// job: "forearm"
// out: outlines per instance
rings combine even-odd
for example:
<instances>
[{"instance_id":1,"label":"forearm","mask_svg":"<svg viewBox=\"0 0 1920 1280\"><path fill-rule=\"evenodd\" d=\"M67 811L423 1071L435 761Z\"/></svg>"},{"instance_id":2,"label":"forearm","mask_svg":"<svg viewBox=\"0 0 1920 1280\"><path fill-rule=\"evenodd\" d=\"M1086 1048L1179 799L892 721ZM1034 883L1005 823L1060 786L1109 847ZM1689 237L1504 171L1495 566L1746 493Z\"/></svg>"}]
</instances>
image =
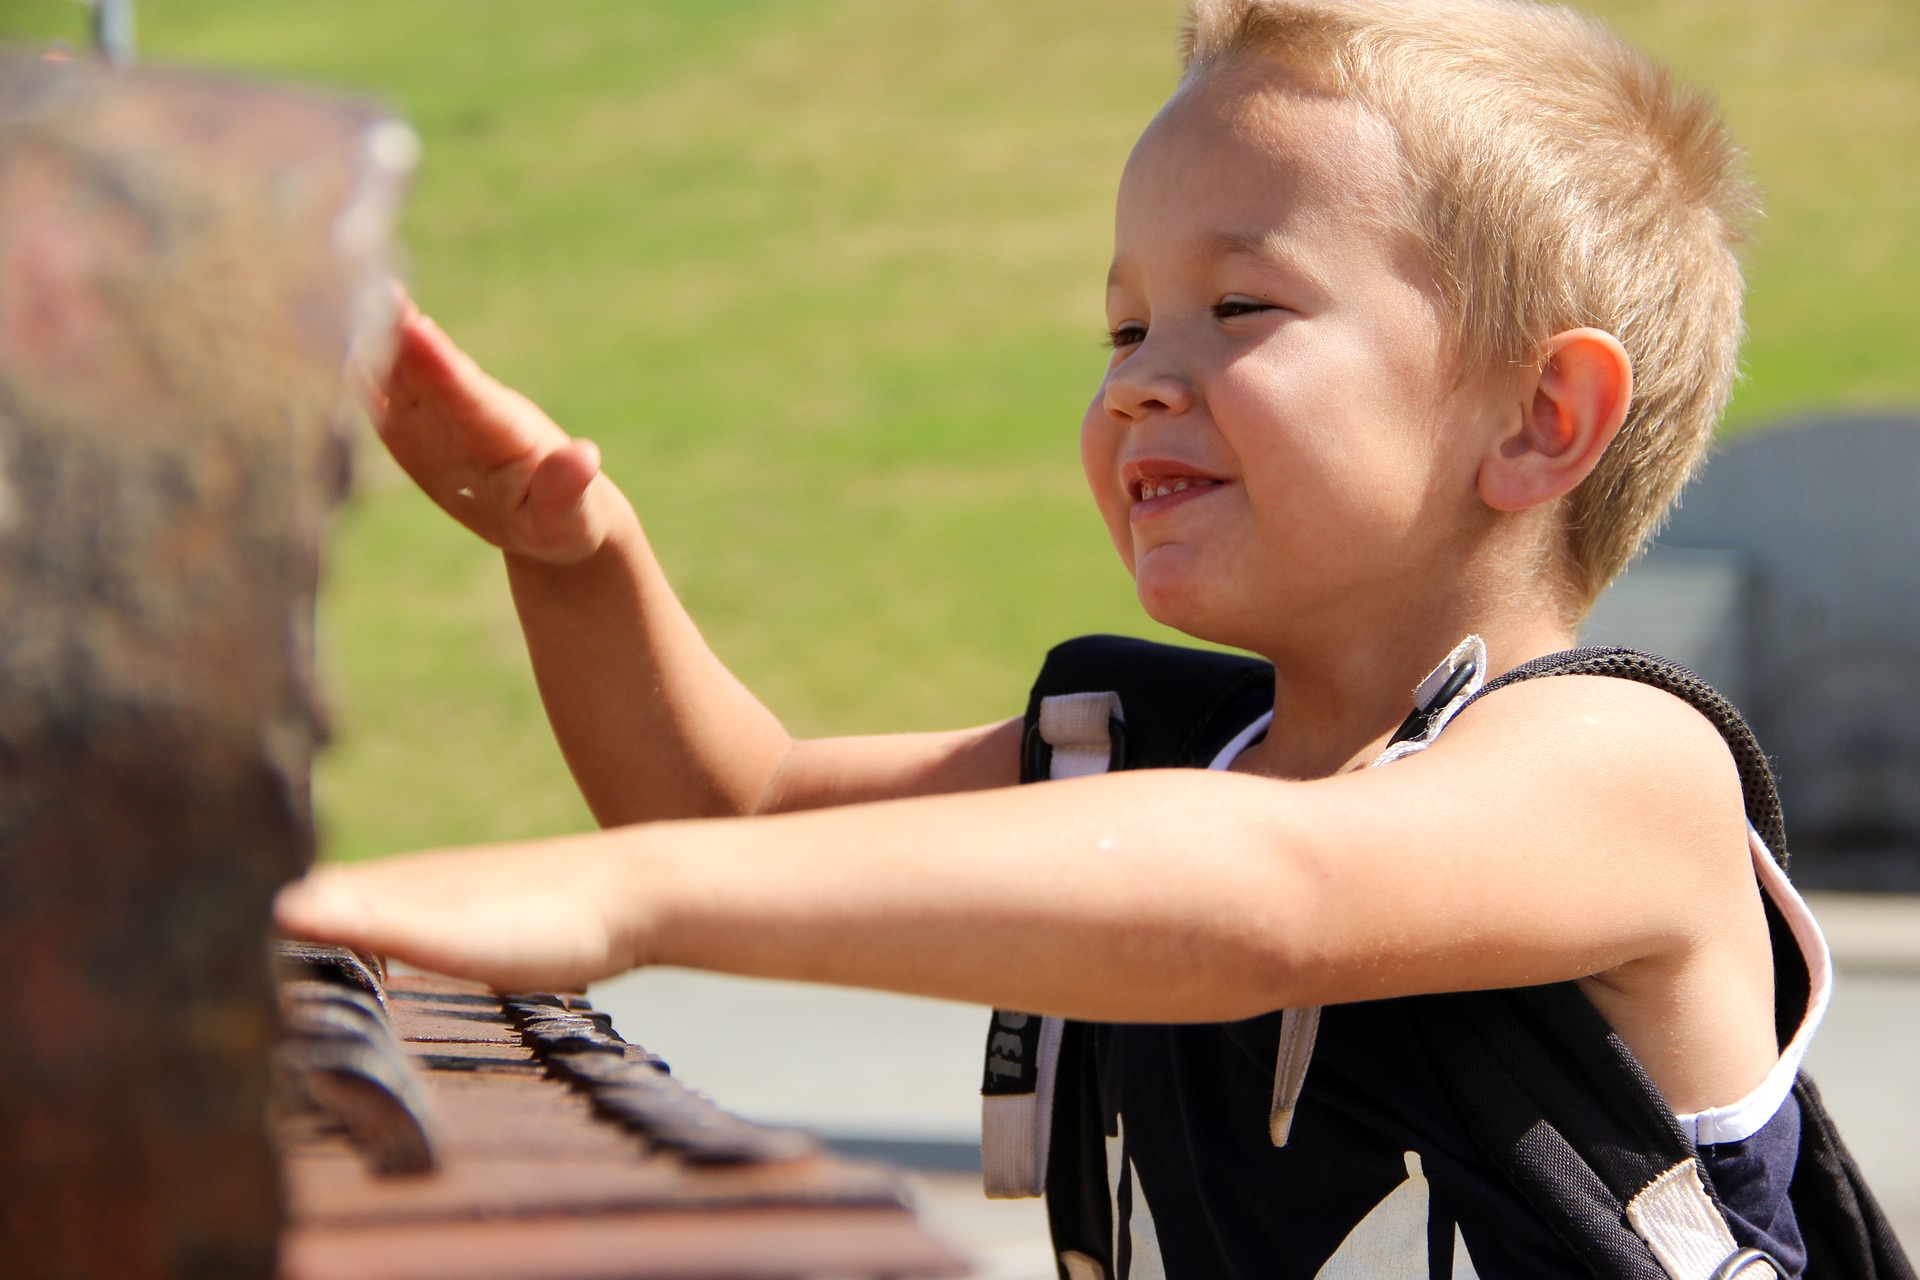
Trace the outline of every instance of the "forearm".
<instances>
[{"instance_id":1,"label":"forearm","mask_svg":"<svg viewBox=\"0 0 1920 1280\"><path fill-rule=\"evenodd\" d=\"M1278 784L1216 774L1170 773L1134 775L731 822L677 825L625 834L631 887L618 896L629 916L611 922L631 961L857 986L1108 1020L1185 1021L1243 1017L1284 1004L1297 975L1286 944L1289 916L1308 905L1297 865L1276 852L1271 837ZM1168 813L1195 813L1190 839Z\"/></svg>"},{"instance_id":2,"label":"forearm","mask_svg":"<svg viewBox=\"0 0 1920 1280\"><path fill-rule=\"evenodd\" d=\"M726 816L754 811L793 745L776 718L719 662L670 588L628 504L615 496L616 517L610 535L595 554L576 564L557 566L507 554L508 577L545 708L561 749L592 812L604 827L668 818Z\"/></svg>"},{"instance_id":3,"label":"forearm","mask_svg":"<svg viewBox=\"0 0 1920 1280\"><path fill-rule=\"evenodd\" d=\"M1237 1019L1276 1008L1556 982L1602 973L1652 957L1666 964L1695 944L1680 904L1752 885L1743 859L1709 861L1706 881L1696 857L1648 857L1648 849L1714 847L1691 817L1644 803L1629 809L1597 774L1616 765L1589 761L1563 743L1545 742L1489 758L1462 751L1306 783L1200 770L1148 771L731 823L688 824L635 845L637 864L660 888L645 895L634 960L894 990L1093 1019L1176 1022ZM1567 785L1568 768L1586 768L1580 787Z\"/></svg>"},{"instance_id":4,"label":"forearm","mask_svg":"<svg viewBox=\"0 0 1920 1280\"><path fill-rule=\"evenodd\" d=\"M317 870L280 894L276 920L292 936L339 942L511 991L579 986L645 964L682 965L744 975L832 983L1107 1020L1186 1021L1244 1017L1283 1005L1307 991L1301 959L1285 942L1317 911L1298 861L1274 854L1275 800L1292 785L1196 771L1125 775L736 820L656 823L530 843L428 853Z\"/></svg>"}]
</instances>

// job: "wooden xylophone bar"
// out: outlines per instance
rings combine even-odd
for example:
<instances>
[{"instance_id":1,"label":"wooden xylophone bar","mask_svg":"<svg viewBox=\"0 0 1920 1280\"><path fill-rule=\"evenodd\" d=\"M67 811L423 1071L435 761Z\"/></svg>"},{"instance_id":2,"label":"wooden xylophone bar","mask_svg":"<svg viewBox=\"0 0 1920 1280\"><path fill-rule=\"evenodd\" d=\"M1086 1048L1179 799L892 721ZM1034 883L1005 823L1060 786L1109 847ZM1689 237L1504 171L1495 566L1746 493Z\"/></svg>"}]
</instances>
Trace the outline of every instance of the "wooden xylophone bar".
<instances>
[{"instance_id":1,"label":"wooden xylophone bar","mask_svg":"<svg viewBox=\"0 0 1920 1280\"><path fill-rule=\"evenodd\" d=\"M282 996L290 1030L282 1055L280 1139L291 1202L280 1271L284 1280L611 1280L628 1277L946 1276L964 1273L956 1258L917 1227L901 1180L884 1169L835 1159L807 1135L757 1125L727 1112L673 1078L656 1056L624 1040L580 997L546 994L502 997L474 985L418 975L395 976L379 984L377 1002L363 984L378 970L344 951L331 963L312 947L295 965L283 960ZM306 1013L328 987L386 1008L384 1029L401 1060L367 1072L359 1093L315 1087L315 1076L352 1076L351 1056L335 1052L345 1032ZM386 1090L386 1103L345 1114L328 1102Z\"/></svg>"}]
</instances>

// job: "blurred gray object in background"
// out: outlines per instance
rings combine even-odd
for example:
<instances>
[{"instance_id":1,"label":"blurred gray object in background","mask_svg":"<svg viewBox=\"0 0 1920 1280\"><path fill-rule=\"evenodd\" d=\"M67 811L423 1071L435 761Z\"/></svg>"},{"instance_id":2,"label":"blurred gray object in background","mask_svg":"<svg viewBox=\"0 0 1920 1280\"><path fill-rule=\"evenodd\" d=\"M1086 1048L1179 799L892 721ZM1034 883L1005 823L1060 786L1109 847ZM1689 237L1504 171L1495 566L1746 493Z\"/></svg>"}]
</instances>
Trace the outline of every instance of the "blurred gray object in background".
<instances>
[{"instance_id":1,"label":"blurred gray object in background","mask_svg":"<svg viewBox=\"0 0 1920 1280\"><path fill-rule=\"evenodd\" d=\"M1599 600L1583 632L1583 643L1631 645L1671 656L1721 688L1744 712L1776 764L1798 882L1814 888L1920 892L1920 418L1884 414L1813 417L1746 436L1712 461L1653 550Z\"/></svg>"},{"instance_id":2,"label":"blurred gray object in background","mask_svg":"<svg viewBox=\"0 0 1920 1280\"><path fill-rule=\"evenodd\" d=\"M131 65L134 48L134 0L87 0L92 10L91 28L97 51L106 61L118 68Z\"/></svg>"}]
</instances>

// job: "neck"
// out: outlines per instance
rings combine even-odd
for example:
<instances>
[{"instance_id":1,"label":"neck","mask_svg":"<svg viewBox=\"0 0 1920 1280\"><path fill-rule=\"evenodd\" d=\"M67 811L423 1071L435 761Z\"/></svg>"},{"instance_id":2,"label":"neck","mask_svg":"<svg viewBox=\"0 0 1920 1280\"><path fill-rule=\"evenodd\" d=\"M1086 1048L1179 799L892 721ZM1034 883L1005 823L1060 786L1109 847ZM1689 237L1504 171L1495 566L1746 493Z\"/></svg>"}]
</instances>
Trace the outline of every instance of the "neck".
<instances>
[{"instance_id":1,"label":"neck","mask_svg":"<svg viewBox=\"0 0 1920 1280\"><path fill-rule=\"evenodd\" d=\"M1245 753L1236 767L1271 776L1304 779L1329 776L1373 759L1411 709L1413 688L1468 634L1481 634L1488 647L1490 677L1532 658L1572 646L1576 639L1560 608L1537 592L1500 593L1476 600L1399 601L1393 609L1367 609L1364 616L1348 615L1261 649L1277 670L1273 731Z\"/></svg>"}]
</instances>

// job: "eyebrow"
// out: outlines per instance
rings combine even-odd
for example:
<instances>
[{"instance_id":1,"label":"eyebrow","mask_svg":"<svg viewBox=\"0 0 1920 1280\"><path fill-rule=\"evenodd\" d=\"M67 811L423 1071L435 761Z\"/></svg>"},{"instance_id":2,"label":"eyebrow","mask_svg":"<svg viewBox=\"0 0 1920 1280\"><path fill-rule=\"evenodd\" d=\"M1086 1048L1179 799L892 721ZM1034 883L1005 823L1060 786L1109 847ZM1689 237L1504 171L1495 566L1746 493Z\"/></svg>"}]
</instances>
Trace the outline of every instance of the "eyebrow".
<instances>
[{"instance_id":1,"label":"eyebrow","mask_svg":"<svg viewBox=\"0 0 1920 1280\"><path fill-rule=\"evenodd\" d=\"M1309 288L1323 295L1327 292L1327 283L1321 275L1293 256L1280 251L1273 235L1251 235L1223 230L1210 235L1195 256L1202 261L1235 256L1248 256L1289 275L1296 277Z\"/></svg>"},{"instance_id":2,"label":"eyebrow","mask_svg":"<svg viewBox=\"0 0 1920 1280\"><path fill-rule=\"evenodd\" d=\"M1257 236L1234 232L1216 232L1208 237L1196 257L1204 259L1240 255L1246 255L1267 258L1273 256L1269 250L1270 238L1263 236Z\"/></svg>"},{"instance_id":3,"label":"eyebrow","mask_svg":"<svg viewBox=\"0 0 1920 1280\"><path fill-rule=\"evenodd\" d=\"M1321 276L1294 258L1277 251L1272 235L1254 235L1240 232L1220 231L1207 236L1192 255L1194 260L1202 263L1228 257L1241 256L1252 257L1277 270L1296 277L1311 289L1323 294L1327 291L1327 284ZM1108 272L1107 285L1110 289L1121 282L1124 264L1116 259Z\"/></svg>"}]
</instances>

